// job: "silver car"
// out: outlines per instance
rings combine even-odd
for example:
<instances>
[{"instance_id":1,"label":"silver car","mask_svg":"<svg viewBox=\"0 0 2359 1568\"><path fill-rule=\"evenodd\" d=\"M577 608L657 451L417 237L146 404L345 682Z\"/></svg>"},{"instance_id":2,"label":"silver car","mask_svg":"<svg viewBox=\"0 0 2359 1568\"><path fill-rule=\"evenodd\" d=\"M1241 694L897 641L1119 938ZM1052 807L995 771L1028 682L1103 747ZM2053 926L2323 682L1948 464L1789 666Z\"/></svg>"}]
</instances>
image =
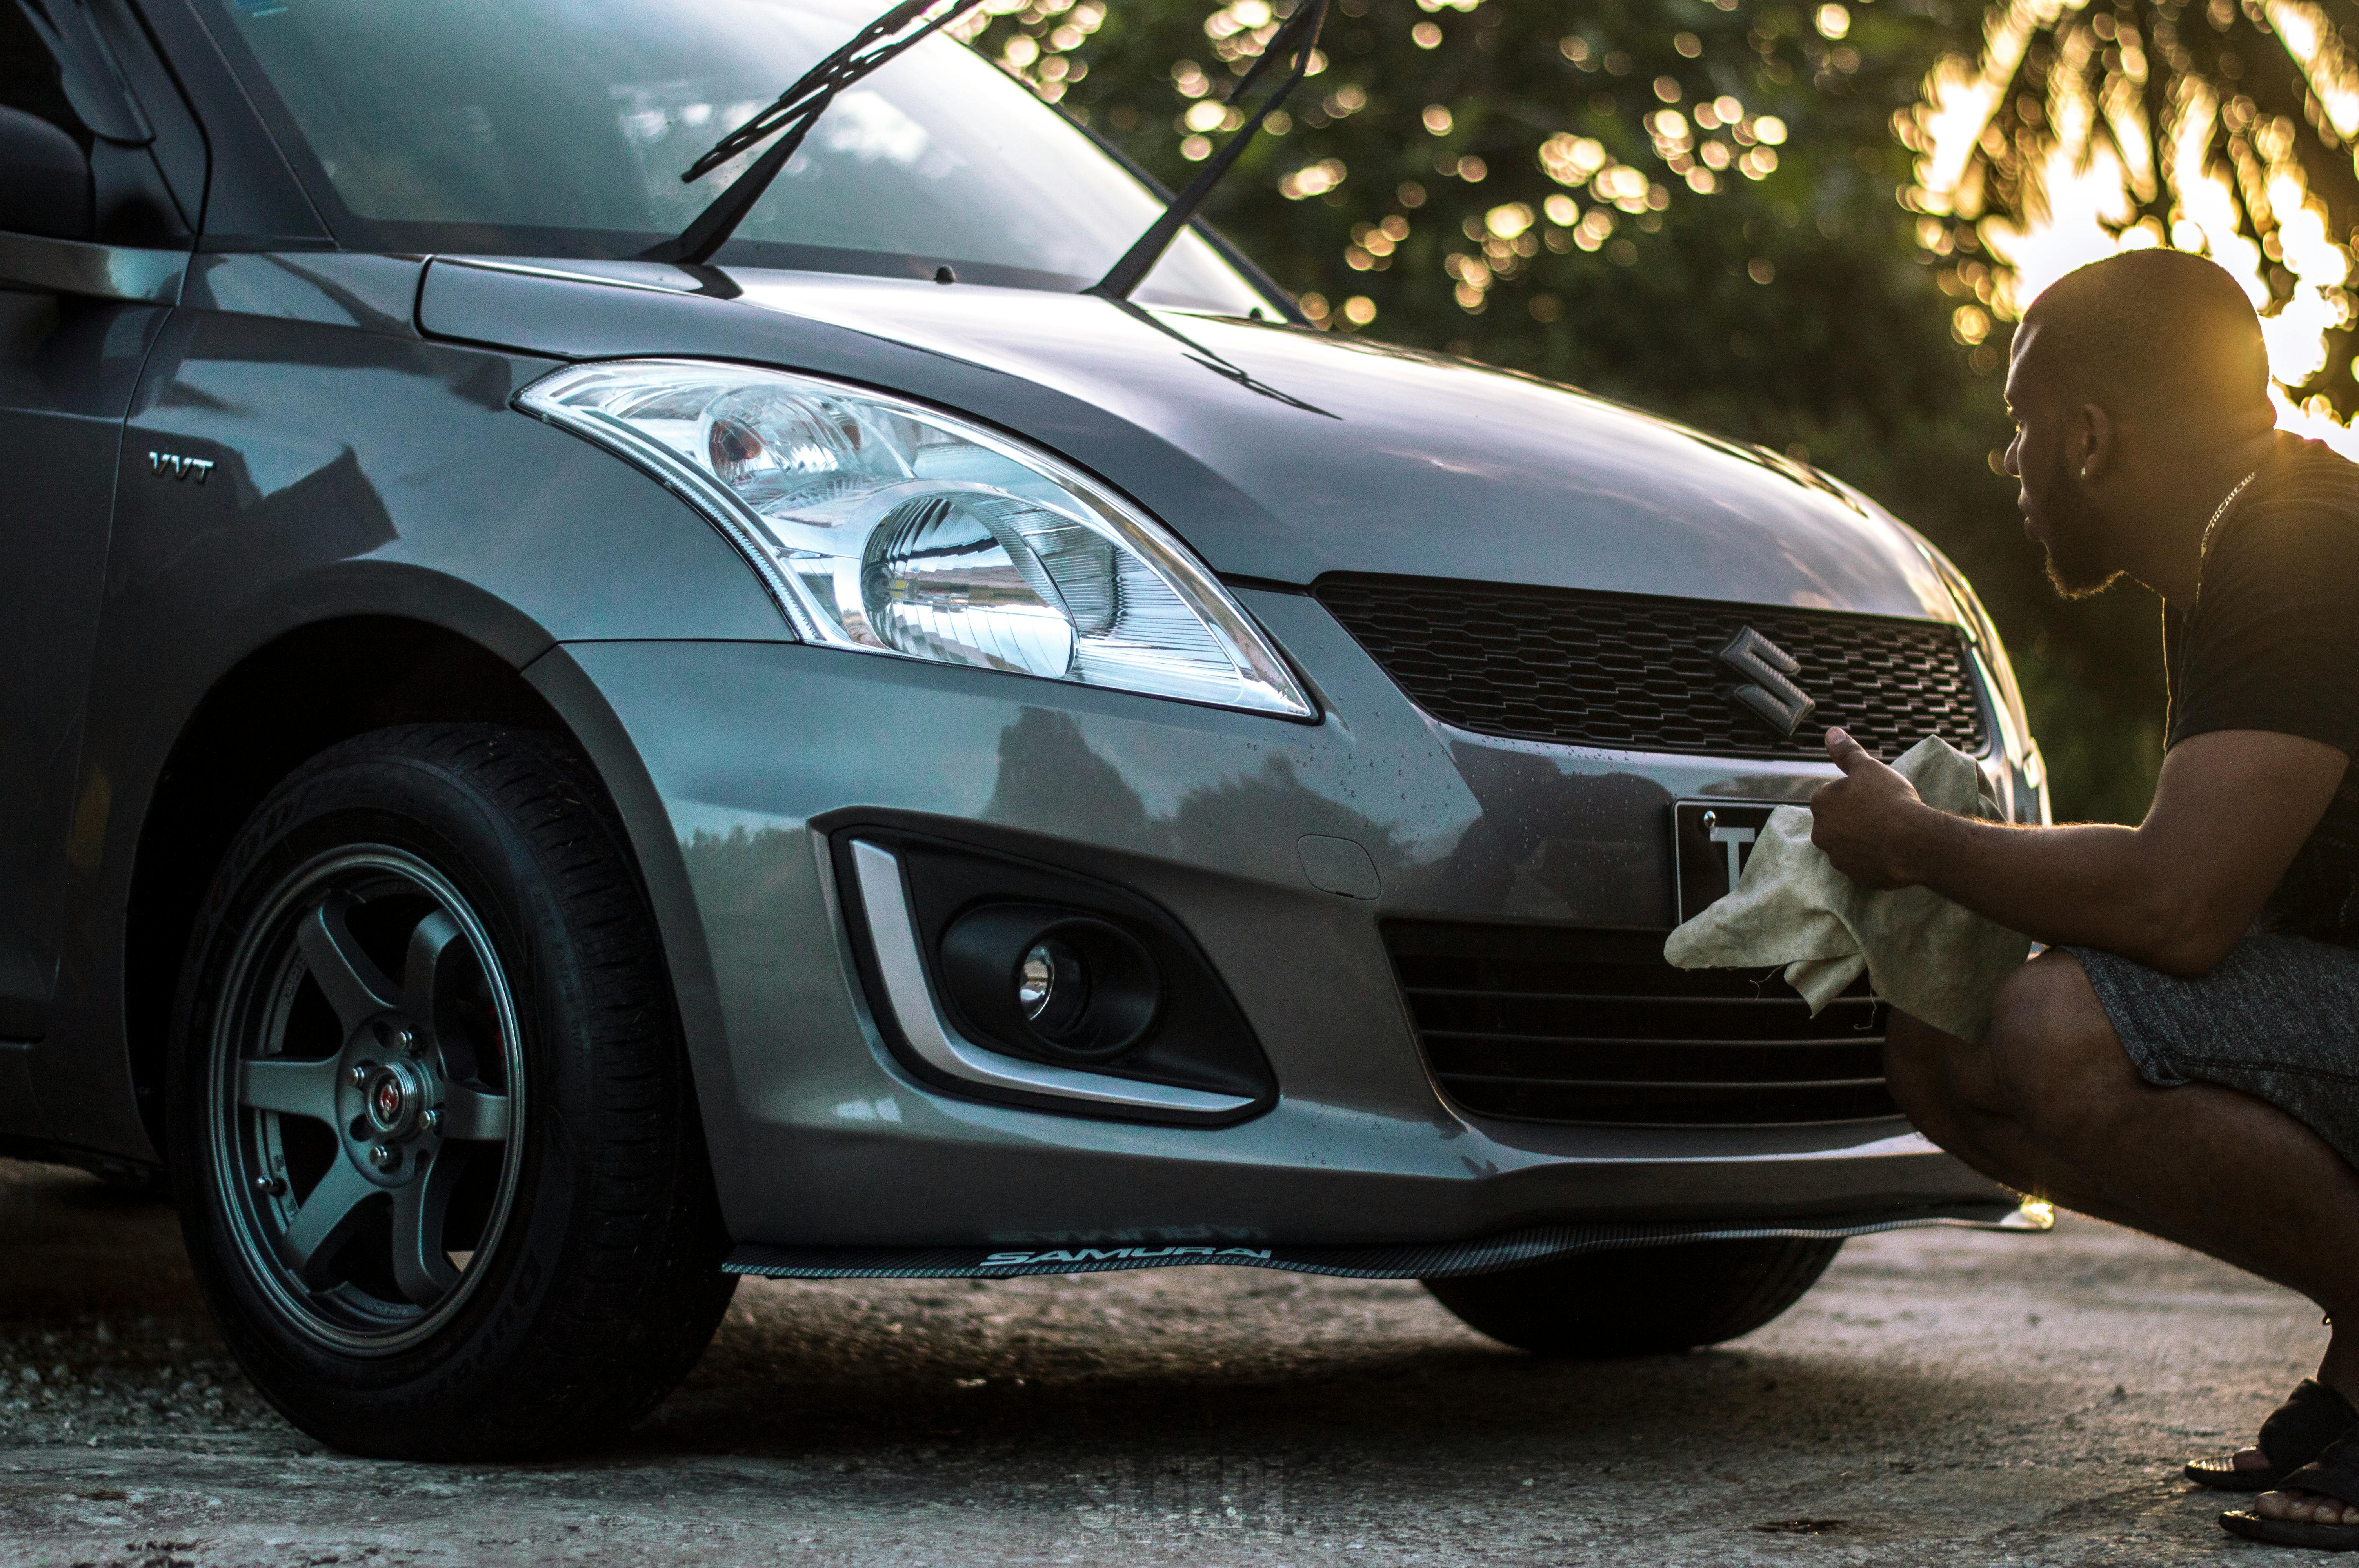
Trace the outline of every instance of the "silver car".
<instances>
[{"instance_id":1,"label":"silver car","mask_svg":"<svg viewBox=\"0 0 2359 1568\"><path fill-rule=\"evenodd\" d=\"M738 1275L982 1277L1212 1263L1419 1280L1470 1325L1535 1353L1613 1357L1738 1336L1791 1304L1850 1234L1924 1223L2018 1224L2016 1201L1914 1135L1882 1085L1879 1000L1858 989L1816 1018L1776 974L1672 970L1663 935L1727 889L1765 813L1832 776L1815 734L1835 722L1886 753L1937 732L1975 757L2014 818L2045 819L2043 774L1998 638L1957 571L1875 503L1802 465L1534 380L1318 329L1215 233L1189 224L1119 288L1102 281L1164 211L1163 195L1067 119L946 36L834 85L785 138L698 158L862 28L859 10L766 0L25 0L0 19L0 1150L170 1183L206 1294L254 1380L306 1431L368 1454L496 1456L594 1442L660 1400L711 1337ZM769 173L720 229L706 215L766 157Z\"/></svg>"}]
</instances>

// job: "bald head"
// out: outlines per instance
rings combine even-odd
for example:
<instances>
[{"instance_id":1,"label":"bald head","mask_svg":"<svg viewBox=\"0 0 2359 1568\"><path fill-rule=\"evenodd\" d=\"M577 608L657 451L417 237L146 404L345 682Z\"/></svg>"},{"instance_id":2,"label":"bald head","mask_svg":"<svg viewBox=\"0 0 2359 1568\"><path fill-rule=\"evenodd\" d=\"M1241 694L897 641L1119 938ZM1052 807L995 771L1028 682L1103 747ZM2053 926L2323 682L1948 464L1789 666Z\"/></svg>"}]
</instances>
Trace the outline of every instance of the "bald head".
<instances>
[{"instance_id":1,"label":"bald head","mask_svg":"<svg viewBox=\"0 0 2359 1568\"><path fill-rule=\"evenodd\" d=\"M2017 428L2004 464L2021 482L2018 499L2028 535L2047 547L2049 577L2068 596L2094 592L2125 572L2173 602L2191 594L2201 557L2200 536L2219 497L2276 449L2275 414L2260 321L2244 292L2223 268L2199 257L2165 249L2122 254L2068 274L2033 301L2015 339L2006 395Z\"/></svg>"},{"instance_id":2,"label":"bald head","mask_svg":"<svg viewBox=\"0 0 2359 1568\"><path fill-rule=\"evenodd\" d=\"M2194 416L2236 423L2254 415L2270 420L2267 362L2258 319L2245 294L2226 271L2212 261L2177 251L2152 248L2118 254L2071 272L2038 295L2024 316L2018 342L2019 375L2068 405L2096 404L2120 419L2145 422Z\"/></svg>"}]
</instances>

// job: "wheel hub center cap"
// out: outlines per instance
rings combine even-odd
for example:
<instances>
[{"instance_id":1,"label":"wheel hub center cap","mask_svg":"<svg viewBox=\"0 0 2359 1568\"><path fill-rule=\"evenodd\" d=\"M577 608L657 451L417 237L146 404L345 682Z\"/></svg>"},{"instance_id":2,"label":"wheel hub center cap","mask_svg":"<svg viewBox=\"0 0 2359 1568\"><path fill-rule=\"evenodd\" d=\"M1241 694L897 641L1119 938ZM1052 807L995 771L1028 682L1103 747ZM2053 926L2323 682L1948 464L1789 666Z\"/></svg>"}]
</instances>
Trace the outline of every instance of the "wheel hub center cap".
<instances>
[{"instance_id":1,"label":"wheel hub center cap","mask_svg":"<svg viewBox=\"0 0 2359 1568\"><path fill-rule=\"evenodd\" d=\"M418 1131L427 1103L429 1087L422 1073L411 1063L397 1060L378 1068L370 1077L364 1090L365 1114L373 1130L386 1139L406 1139Z\"/></svg>"}]
</instances>

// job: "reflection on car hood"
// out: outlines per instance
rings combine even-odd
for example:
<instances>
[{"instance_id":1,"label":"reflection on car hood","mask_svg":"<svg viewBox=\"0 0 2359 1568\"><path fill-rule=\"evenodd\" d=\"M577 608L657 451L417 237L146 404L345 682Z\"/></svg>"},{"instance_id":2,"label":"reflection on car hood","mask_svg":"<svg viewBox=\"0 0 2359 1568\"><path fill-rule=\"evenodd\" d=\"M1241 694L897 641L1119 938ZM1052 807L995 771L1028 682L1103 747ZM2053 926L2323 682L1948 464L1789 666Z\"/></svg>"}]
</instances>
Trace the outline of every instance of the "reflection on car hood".
<instances>
[{"instance_id":1,"label":"reflection on car hood","mask_svg":"<svg viewBox=\"0 0 2359 1568\"><path fill-rule=\"evenodd\" d=\"M959 409L1053 449L1140 500L1225 575L1301 584L1339 570L1504 581L1953 620L1957 610L1910 534L1799 465L1536 379L1309 329L1140 309L1086 296L806 273L673 268L635 264L452 264L429 268L419 315L428 332L576 357L640 354L721 355L840 376Z\"/></svg>"}]
</instances>

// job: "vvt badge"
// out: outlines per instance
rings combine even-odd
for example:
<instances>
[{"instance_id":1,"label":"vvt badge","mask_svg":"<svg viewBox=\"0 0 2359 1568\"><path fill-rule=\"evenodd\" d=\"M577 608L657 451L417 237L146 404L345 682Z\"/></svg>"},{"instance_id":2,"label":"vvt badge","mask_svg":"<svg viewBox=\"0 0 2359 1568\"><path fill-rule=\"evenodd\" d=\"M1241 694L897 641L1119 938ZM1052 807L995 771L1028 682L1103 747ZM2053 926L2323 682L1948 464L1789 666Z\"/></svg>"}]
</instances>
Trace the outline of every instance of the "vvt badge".
<instances>
[{"instance_id":1,"label":"vvt badge","mask_svg":"<svg viewBox=\"0 0 2359 1568\"><path fill-rule=\"evenodd\" d=\"M1814 710L1817 703L1788 678L1799 671L1799 662L1748 624L1717 654L1718 660L1750 681L1729 691L1730 699L1756 717L1782 739L1790 740L1799 726Z\"/></svg>"}]
</instances>

